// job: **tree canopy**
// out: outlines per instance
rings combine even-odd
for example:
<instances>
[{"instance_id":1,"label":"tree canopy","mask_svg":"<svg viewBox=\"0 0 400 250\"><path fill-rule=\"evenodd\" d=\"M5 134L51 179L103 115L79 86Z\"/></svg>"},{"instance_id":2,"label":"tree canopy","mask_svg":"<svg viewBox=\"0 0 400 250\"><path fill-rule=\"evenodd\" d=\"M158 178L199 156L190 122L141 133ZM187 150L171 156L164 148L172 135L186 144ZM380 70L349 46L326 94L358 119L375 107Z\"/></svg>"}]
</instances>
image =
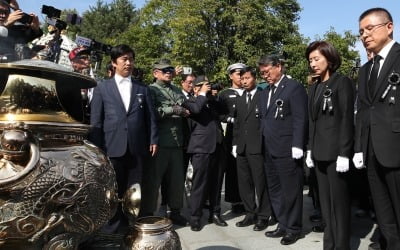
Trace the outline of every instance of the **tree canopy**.
<instances>
[{"instance_id":1,"label":"tree canopy","mask_svg":"<svg viewBox=\"0 0 400 250\"><path fill-rule=\"evenodd\" d=\"M304 56L305 49L311 40L300 35L297 23L299 18L300 6L296 0L223 0L219 1L209 0L149 0L140 10L135 10L131 0L115 0L108 4L98 0L95 6L90 7L83 15L84 22L76 32L80 35L114 45L124 43L130 45L136 51L136 66L141 68L146 72L146 81L152 80L151 67L154 62L161 58L168 58L176 65L191 66L196 74L205 74L214 80L227 80L226 70L227 66L233 63L240 62L256 67L257 59L264 54L278 54L286 57L286 63L289 75L304 83L308 72L308 63ZM331 42L341 54L343 63L340 71L345 74L349 74L359 54L353 48L356 40L356 36L347 31L343 35L336 33L332 27L321 39Z\"/></svg>"}]
</instances>

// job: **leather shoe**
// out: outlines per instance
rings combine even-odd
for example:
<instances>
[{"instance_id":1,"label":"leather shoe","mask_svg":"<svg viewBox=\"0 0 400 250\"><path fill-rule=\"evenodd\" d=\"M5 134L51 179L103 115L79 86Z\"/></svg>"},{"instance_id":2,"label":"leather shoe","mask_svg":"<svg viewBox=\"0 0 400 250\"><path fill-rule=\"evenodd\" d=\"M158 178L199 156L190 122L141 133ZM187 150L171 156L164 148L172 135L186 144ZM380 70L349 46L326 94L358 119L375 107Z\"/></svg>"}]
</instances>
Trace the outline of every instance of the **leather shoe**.
<instances>
[{"instance_id":1,"label":"leather shoe","mask_svg":"<svg viewBox=\"0 0 400 250\"><path fill-rule=\"evenodd\" d=\"M200 221L198 220L194 220L190 222L190 227L192 231L200 231L201 229Z\"/></svg>"},{"instance_id":2,"label":"leather shoe","mask_svg":"<svg viewBox=\"0 0 400 250\"><path fill-rule=\"evenodd\" d=\"M209 217L208 221L209 223L213 223L217 225L217 226L221 226L224 227L228 226L228 225L225 220L224 220L220 217L221 216L217 214L213 214L213 215Z\"/></svg>"},{"instance_id":3,"label":"leather shoe","mask_svg":"<svg viewBox=\"0 0 400 250\"><path fill-rule=\"evenodd\" d=\"M286 234L285 230L278 228L274 229L276 230L271 231L267 231L265 234L266 237L275 238L279 238L285 236Z\"/></svg>"},{"instance_id":4,"label":"leather shoe","mask_svg":"<svg viewBox=\"0 0 400 250\"><path fill-rule=\"evenodd\" d=\"M261 231L267 228L268 226L268 219L258 219L256 223L253 228L254 231Z\"/></svg>"},{"instance_id":5,"label":"leather shoe","mask_svg":"<svg viewBox=\"0 0 400 250\"><path fill-rule=\"evenodd\" d=\"M369 243L368 250L381 250L382 248L380 246L379 242L372 242L370 245Z\"/></svg>"},{"instance_id":6,"label":"leather shoe","mask_svg":"<svg viewBox=\"0 0 400 250\"><path fill-rule=\"evenodd\" d=\"M246 227L251 225L254 224L254 216L252 215L246 215L244 219L240 221L235 224L238 227Z\"/></svg>"},{"instance_id":7,"label":"leather shoe","mask_svg":"<svg viewBox=\"0 0 400 250\"><path fill-rule=\"evenodd\" d=\"M309 217L309 218L311 222L321 222L322 220L322 216L319 214L314 214Z\"/></svg>"},{"instance_id":8,"label":"leather shoe","mask_svg":"<svg viewBox=\"0 0 400 250\"><path fill-rule=\"evenodd\" d=\"M187 220L179 213L171 212L169 216L169 218L172 222L175 225L182 226L186 226L187 224Z\"/></svg>"},{"instance_id":9,"label":"leather shoe","mask_svg":"<svg viewBox=\"0 0 400 250\"><path fill-rule=\"evenodd\" d=\"M289 245L294 243L300 238L300 234L288 233L286 233L283 237L280 242L283 245Z\"/></svg>"},{"instance_id":10,"label":"leather shoe","mask_svg":"<svg viewBox=\"0 0 400 250\"><path fill-rule=\"evenodd\" d=\"M271 216L268 222L268 225L271 226L272 226L278 223L278 222L275 216Z\"/></svg>"},{"instance_id":11,"label":"leather shoe","mask_svg":"<svg viewBox=\"0 0 400 250\"><path fill-rule=\"evenodd\" d=\"M316 225L312 227L312 231L318 233L323 233L324 231L325 226L322 224L320 225Z\"/></svg>"}]
</instances>

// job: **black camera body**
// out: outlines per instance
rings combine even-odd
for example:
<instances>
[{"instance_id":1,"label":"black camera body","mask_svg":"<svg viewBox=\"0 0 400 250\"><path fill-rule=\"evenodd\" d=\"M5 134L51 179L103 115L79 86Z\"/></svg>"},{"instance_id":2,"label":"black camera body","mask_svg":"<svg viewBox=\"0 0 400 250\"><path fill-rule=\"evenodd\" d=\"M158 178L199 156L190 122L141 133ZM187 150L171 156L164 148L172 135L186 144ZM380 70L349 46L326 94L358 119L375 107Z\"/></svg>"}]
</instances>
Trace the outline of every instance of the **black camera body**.
<instances>
[{"instance_id":1,"label":"black camera body","mask_svg":"<svg viewBox=\"0 0 400 250\"><path fill-rule=\"evenodd\" d=\"M57 9L52 6L42 5L42 13L46 15L47 15L48 18L60 18L61 12L61 10L59 9Z\"/></svg>"},{"instance_id":2,"label":"black camera body","mask_svg":"<svg viewBox=\"0 0 400 250\"><path fill-rule=\"evenodd\" d=\"M95 41L96 40L92 39L91 44L89 48L93 51L103 52L104 54L109 55L111 52L112 46L110 45Z\"/></svg>"},{"instance_id":3,"label":"black camera body","mask_svg":"<svg viewBox=\"0 0 400 250\"><path fill-rule=\"evenodd\" d=\"M222 84L218 82L210 82L211 88L211 90L214 90L221 91L223 88Z\"/></svg>"},{"instance_id":4,"label":"black camera body","mask_svg":"<svg viewBox=\"0 0 400 250\"><path fill-rule=\"evenodd\" d=\"M30 15L26 13L23 13L23 16L18 20L19 22L24 24L28 24L32 23L33 20L33 16Z\"/></svg>"}]
</instances>

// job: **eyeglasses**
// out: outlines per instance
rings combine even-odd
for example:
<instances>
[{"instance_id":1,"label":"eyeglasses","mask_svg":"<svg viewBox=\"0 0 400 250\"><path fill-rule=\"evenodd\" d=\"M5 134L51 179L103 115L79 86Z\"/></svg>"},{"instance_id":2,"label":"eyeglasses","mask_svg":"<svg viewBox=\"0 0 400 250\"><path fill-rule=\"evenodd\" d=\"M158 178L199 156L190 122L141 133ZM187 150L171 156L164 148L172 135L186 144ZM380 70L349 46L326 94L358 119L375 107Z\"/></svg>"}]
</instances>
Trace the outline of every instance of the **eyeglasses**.
<instances>
[{"instance_id":1,"label":"eyeglasses","mask_svg":"<svg viewBox=\"0 0 400 250\"><path fill-rule=\"evenodd\" d=\"M361 29L360 28L359 33L361 39L364 34L366 35L370 35L371 34L377 29L384 26L390 22L384 22L386 23L382 23L373 25L369 25L364 28L365 29Z\"/></svg>"},{"instance_id":2,"label":"eyeglasses","mask_svg":"<svg viewBox=\"0 0 400 250\"><path fill-rule=\"evenodd\" d=\"M173 68L162 68L164 69L160 69L164 75L165 74L170 73L171 74L175 72L175 69Z\"/></svg>"}]
</instances>

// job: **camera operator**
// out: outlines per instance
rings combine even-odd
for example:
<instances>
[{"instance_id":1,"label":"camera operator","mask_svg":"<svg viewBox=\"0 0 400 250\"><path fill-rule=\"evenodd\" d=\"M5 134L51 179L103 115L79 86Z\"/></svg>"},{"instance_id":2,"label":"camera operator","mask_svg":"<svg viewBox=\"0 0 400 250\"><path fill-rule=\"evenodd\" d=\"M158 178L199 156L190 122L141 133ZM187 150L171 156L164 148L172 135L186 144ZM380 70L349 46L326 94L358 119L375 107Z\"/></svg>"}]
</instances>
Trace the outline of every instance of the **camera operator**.
<instances>
[{"instance_id":1,"label":"camera operator","mask_svg":"<svg viewBox=\"0 0 400 250\"><path fill-rule=\"evenodd\" d=\"M27 14L22 11L18 9L18 4L15 0L9 1L4 0L0 0L0 55L7 58L6 61L12 61L26 57L23 52L26 47L26 44L39 37L42 36L43 33L39 26L39 21L37 16L33 13ZM15 11L11 13L11 9L14 9Z\"/></svg>"}]
</instances>

